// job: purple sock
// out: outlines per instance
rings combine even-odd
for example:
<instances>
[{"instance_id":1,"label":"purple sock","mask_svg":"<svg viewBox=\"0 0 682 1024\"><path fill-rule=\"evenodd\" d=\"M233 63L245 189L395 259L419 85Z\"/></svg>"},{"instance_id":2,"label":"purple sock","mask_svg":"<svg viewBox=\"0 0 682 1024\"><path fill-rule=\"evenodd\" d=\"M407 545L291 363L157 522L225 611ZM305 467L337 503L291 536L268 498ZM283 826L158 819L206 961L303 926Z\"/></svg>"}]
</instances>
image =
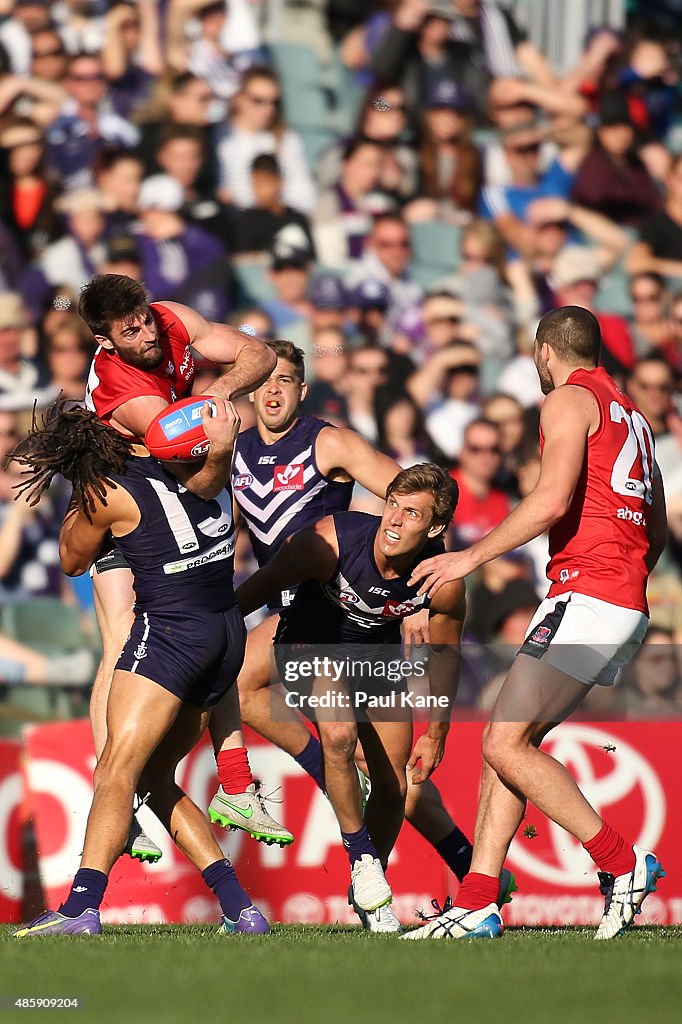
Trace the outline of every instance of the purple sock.
<instances>
[{"instance_id":1,"label":"purple sock","mask_svg":"<svg viewBox=\"0 0 682 1024\"><path fill-rule=\"evenodd\" d=\"M351 866L365 854L369 854L373 858L377 858L377 853L364 823L358 831L350 833L341 831L341 835L343 844L347 851L350 859Z\"/></svg>"},{"instance_id":2,"label":"purple sock","mask_svg":"<svg viewBox=\"0 0 682 1024\"><path fill-rule=\"evenodd\" d=\"M295 756L294 759L314 780L321 790L324 790L324 786L322 768L322 754L321 745L318 739L311 734L309 740L304 750L300 754Z\"/></svg>"},{"instance_id":3,"label":"purple sock","mask_svg":"<svg viewBox=\"0 0 682 1024\"><path fill-rule=\"evenodd\" d=\"M226 917L232 921L237 921L242 910L252 905L252 900L239 884L233 867L226 858L210 865L202 873L203 879L219 900L222 910Z\"/></svg>"},{"instance_id":4,"label":"purple sock","mask_svg":"<svg viewBox=\"0 0 682 1024\"><path fill-rule=\"evenodd\" d=\"M443 839L434 845L436 850L460 882L469 871L473 852L472 844L456 825L452 831Z\"/></svg>"},{"instance_id":5,"label":"purple sock","mask_svg":"<svg viewBox=\"0 0 682 1024\"><path fill-rule=\"evenodd\" d=\"M70 892L66 900L59 908L59 913L72 918L78 917L88 909L99 909L103 899L108 882L108 876L102 872L95 869L81 868L77 872L74 878Z\"/></svg>"}]
</instances>

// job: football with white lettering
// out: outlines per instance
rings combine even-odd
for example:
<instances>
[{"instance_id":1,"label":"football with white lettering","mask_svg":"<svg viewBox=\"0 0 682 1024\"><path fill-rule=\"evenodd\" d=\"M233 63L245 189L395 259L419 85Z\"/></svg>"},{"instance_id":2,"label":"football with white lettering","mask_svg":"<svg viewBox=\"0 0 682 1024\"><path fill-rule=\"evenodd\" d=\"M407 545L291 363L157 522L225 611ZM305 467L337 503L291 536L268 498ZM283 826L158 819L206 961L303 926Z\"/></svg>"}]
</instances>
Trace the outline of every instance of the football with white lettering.
<instances>
[{"instance_id":1,"label":"football with white lettering","mask_svg":"<svg viewBox=\"0 0 682 1024\"><path fill-rule=\"evenodd\" d=\"M208 452L210 444L204 431L201 413L202 408L208 403L211 415L215 417L217 409L210 396L195 396L180 400L168 406L155 416L149 425L145 434L145 445L151 454L162 461L193 461L203 458Z\"/></svg>"}]
</instances>

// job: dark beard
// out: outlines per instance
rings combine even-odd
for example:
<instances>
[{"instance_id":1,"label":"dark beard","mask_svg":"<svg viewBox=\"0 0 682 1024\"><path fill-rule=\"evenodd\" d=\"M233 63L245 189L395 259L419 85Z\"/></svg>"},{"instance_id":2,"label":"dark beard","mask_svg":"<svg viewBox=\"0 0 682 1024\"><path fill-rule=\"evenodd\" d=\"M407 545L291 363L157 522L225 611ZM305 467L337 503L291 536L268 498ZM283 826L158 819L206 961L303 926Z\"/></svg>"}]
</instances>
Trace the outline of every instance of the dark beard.
<instances>
[{"instance_id":1,"label":"dark beard","mask_svg":"<svg viewBox=\"0 0 682 1024\"><path fill-rule=\"evenodd\" d=\"M158 368L164 361L165 357L163 349L159 341L157 347L148 350L140 354L127 353L124 355L120 353L122 360L130 365L143 370L153 370Z\"/></svg>"}]
</instances>

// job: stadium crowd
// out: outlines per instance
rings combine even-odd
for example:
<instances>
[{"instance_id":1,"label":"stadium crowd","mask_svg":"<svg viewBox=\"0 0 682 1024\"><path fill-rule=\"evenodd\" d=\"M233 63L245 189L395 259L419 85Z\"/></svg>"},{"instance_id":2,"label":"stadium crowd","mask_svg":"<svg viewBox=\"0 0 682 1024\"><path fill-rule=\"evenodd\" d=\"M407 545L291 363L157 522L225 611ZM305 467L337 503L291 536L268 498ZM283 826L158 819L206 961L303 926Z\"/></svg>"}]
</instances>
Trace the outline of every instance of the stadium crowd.
<instances>
[{"instance_id":1,"label":"stadium crowd","mask_svg":"<svg viewBox=\"0 0 682 1024\"><path fill-rule=\"evenodd\" d=\"M68 650L49 650L16 611L34 598L56 598L91 623L88 581L75 585L59 572L57 537L69 489L56 487L35 509L12 499L19 469L6 459L32 418L59 394L82 401L95 341L76 312L79 289L96 273L122 273L145 283L151 298L185 302L208 319L249 326L263 339L287 338L304 350L310 387L305 411L353 429L405 467L427 459L451 468L461 493L449 546L465 548L498 524L537 481L540 389L531 353L538 318L556 305L580 305L596 313L603 333L603 362L653 426L668 502L671 543L650 581L651 630L619 693L601 692L591 713L675 714L682 704L682 402L682 175L680 93L682 9L674 0L633 4L623 29L586 24L583 52L575 67L556 69L533 43L512 8L485 0L137 0L0 0L0 694L19 705L28 684L88 686L96 660L86 631ZM547 544L539 539L484 568L469 588L468 649L459 702L486 710L546 588ZM253 566L245 532L239 540L238 577ZM201 364L194 392L199 394L218 370ZM376 511L375 498L356 490L355 507ZM251 406L239 401L242 426L253 425Z\"/></svg>"}]
</instances>

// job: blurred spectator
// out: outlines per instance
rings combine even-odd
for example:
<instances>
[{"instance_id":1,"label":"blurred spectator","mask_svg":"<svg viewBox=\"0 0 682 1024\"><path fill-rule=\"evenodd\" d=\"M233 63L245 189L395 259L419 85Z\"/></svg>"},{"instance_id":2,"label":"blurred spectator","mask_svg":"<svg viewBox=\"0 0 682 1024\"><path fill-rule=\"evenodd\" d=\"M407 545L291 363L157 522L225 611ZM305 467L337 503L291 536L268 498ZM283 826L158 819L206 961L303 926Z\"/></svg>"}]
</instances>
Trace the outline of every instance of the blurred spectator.
<instances>
[{"instance_id":1,"label":"blurred spectator","mask_svg":"<svg viewBox=\"0 0 682 1024\"><path fill-rule=\"evenodd\" d=\"M140 249L135 238L129 235L112 235L107 240L104 260L100 265L100 273L113 273L127 276L138 282L142 282L142 270Z\"/></svg>"},{"instance_id":2,"label":"blurred spectator","mask_svg":"<svg viewBox=\"0 0 682 1024\"><path fill-rule=\"evenodd\" d=\"M220 188L223 200L244 209L254 206L254 198L251 171L253 158L264 153L276 154L283 177L283 199L286 204L305 213L312 212L316 201L315 187L311 177L301 137L284 123L281 112L281 95L279 81L275 72L264 66L255 66L246 71L239 90L233 98L224 136L216 147L220 168Z\"/></svg>"},{"instance_id":3,"label":"blurred spectator","mask_svg":"<svg viewBox=\"0 0 682 1024\"><path fill-rule=\"evenodd\" d=\"M310 319L311 330L315 336L319 331L329 327L344 330L347 326L349 311L349 295L342 280L333 274L317 274L310 283L308 297L311 306Z\"/></svg>"},{"instance_id":4,"label":"blurred spectator","mask_svg":"<svg viewBox=\"0 0 682 1024\"><path fill-rule=\"evenodd\" d=\"M65 188L72 189L92 184L92 164L97 153L107 142L129 147L135 145L139 137L137 128L114 112L107 97L107 83L100 58L93 54L81 53L71 57L65 83L69 97L60 114L47 130L48 155L50 164L59 174Z\"/></svg>"},{"instance_id":5,"label":"blurred spectator","mask_svg":"<svg viewBox=\"0 0 682 1024\"><path fill-rule=\"evenodd\" d=\"M389 291L388 323L393 330L408 311L414 311L422 295L422 288L411 276L409 269L412 253L409 232L404 219L397 213L385 213L376 217L371 230L366 239L363 255L349 275L347 283L352 289L368 278L376 279L386 285Z\"/></svg>"},{"instance_id":6,"label":"blurred spectator","mask_svg":"<svg viewBox=\"0 0 682 1024\"><path fill-rule=\"evenodd\" d=\"M132 149L106 147L99 154L94 163L95 181L101 196L103 210L106 216L108 232L129 232L135 225L138 213L137 203L144 167L142 160Z\"/></svg>"},{"instance_id":7,"label":"blurred spectator","mask_svg":"<svg viewBox=\"0 0 682 1024\"><path fill-rule=\"evenodd\" d=\"M461 219L462 212L473 214L483 178L482 158L478 149L471 140L469 118L472 105L471 98L456 81L444 79L435 85L427 98L423 115L420 148L420 197L408 207L407 214L409 220L435 220L443 217L455 220Z\"/></svg>"},{"instance_id":8,"label":"blurred spectator","mask_svg":"<svg viewBox=\"0 0 682 1024\"><path fill-rule=\"evenodd\" d=\"M514 488L516 474L524 445L527 439L526 420L523 407L519 401L510 395L499 393L495 393L488 396L482 404L481 411L483 418L497 425L500 433L500 447L503 459L502 471L508 487Z\"/></svg>"},{"instance_id":9,"label":"blurred spectator","mask_svg":"<svg viewBox=\"0 0 682 1024\"><path fill-rule=\"evenodd\" d=\"M574 305L589 309L596 317L600 325L602 336L601 362L609 373L619 376L634 365L635 359L633 343L629 333L627 324L623 317L613 314L607 314L595 308L600 271L596 257L591 250L583 246L572 245L563 249L554 260L552 274L556 306Z\"/></svg>"},{"instance_id":10,"label":"blurred spectator","mask_svg":"<svg viewBox=\"0 0 682 1024\"><path fill-rule=\"evenodd\" d=\"M201 229L187 223L180 213L183 203L183 189L176 180L166 175L154 175L143 182L139 193L140 227L135 237L140 251L143 278L152 298L175 299L189 304L209 320L223 321L229 307L229 273L224 251L217 239Z\"/></svg>"},{"instance_id":11,"label":"blurred spectator","mask_svg":"<svg viewBox=\"0 0 682 1024\"><path fill-rule=\"evenodd\" d=\"M83 188L67 193L60 199L59 208L66 220L68 232L44 250L38 262L47 282L52 285L65 285L77 293L96 272L105 254L104 239L106 224L102 209L103 205L100 193L94 188Z\"/></svg>"},{"instance_id":12,"label":"blurred spectator","mask_svg":"<svg viewBox=\"0 0 682 1024\"><path fill-rule=\"evenodd\" d=\"M379 80L404 83L411 110L420 110L426 90L440 78L458 78L476 101L478 114L484 116L487 87L493 77L521 75L522 70L532 79L551 85L555 79L546 59L534 47L507 9L501 9L488 0L402 0L394 16L393 24L373 57L372 69Z\"/></svg>"},{"instance_id":13,"label":"blurred spectator","mask_svg":"<svg viewBox=\"0 0 682 1024\"><path fill-rule=\"evenodd\" d=\"M459 485L459 501L454 523L455 545L457 549L467 547L476 542L500 523L511 512L511 503L507 495L494 484L501 467L502 459L499 428L493 423L479 417L468 424L464 431L464 442L459 454L458 467L450 473Z\"/></svg>"},{"instance_id":14,"label":"blurred spectator","mask_svg":"<svg viewBox=\"0 0 682 1024\"><path fill-rule=\"evenodd\" d=\"M342 426L348 425L348 416L345 395L345 378L348 371L348 350L345 335L339 327L329 326L318 329L313 335L312 348L312 357L309 361L307 376L311 378L305 402L305 411Z\"/></svg>"},{"instance_id":15,"label":"blurred spectator","mask_svg":"<svg viewBox=\"0 0 682 1024\"><path fill-rule=\"evenodd\" d=\"M383 152L379 145L361 138L352 140L345 148L342 159L342 168L339 180L332 188L320 195L313 219L316 245L320 260L328 266L343 268L361 257L365 238L371 229L374 217L394 205L388 196L379 193L379 181Z\"/></svg>"},{"instance_id":16,"label":"blurred spectator","mask_svg":"<svg viewBox=\"0 0 682 1024\"><path fill-rule=\"evenodd\" d=\"M72 54L84 52L91 53L99 52L104 44L106 32L105 5L100 2L93 3L88 0L64 0L60 3L51 4L51 13L57 28L66 45L67 50Z\"/></svg>"},{"instance_id":17,"label":"blurred spectator","mask_svg":"<svg viewBox=\"0 0 682 1024\"><path fill-rule=\"evenodd\" d=\"M646 418L650 425L655 438L663 437L668 432L667 417L671 408L671 400L674 389L674 378L670 366L660 355L654 354L642 359L634 365L627 379L627 393Z\"/></svg>"},{"instance_id":18,"label":"blurred spectator","mask_svg":"<svg viewBox=\"0 0 682 1024\"><path fill-rule=\"evenodd\" d=\"M479 385L479 372L480 358L474 347L469 344L453 342L437 349L407 381L407 390L424 413L429 434L449 459L458 458L462 449L466 426L479 415L479 407L476 401Z\"/></svg>"},{"instance_id":19,"label":"blurred spectator","mask_svg":"<svg viewBox=\"0 0 682 1024\"><path fill-rule=\"evenodd\" d=\"M674 159L666 178L666 188L664 209L642 225L639 234L639 240L632 248L628 262L629 273L634 274L649 271L657 273L665 277L682 277L682 154L678 154Z\"/></svg>"},{"instance_id":20,"label":"blurred spectator","mask_svg":"<svg viewBox=\"0 0 682 1024\"><path fill-rule=\"evenodd\" d=\"M676 291L670 301L670 317L671 339L661 348L661 353L667 360L678 378L682 377L682 291Z\"/></svg>"},{"instance_id":21,"label":"blurred spectator","mask_svg":"<svg viewBox=\"0 0 682 1024\"><path fill-rule=\"evenodd\" d=\"M314 247L309 220L305 214L284 204L282 196L283 180L277 157L269 153L263 153L254 159L251 166L251 173L254 205L237 213L231 228L231 248L235 256L255 258L262 262L272 250L279 232L292 225L300 229L300 245L307 246L314 255Z\"/></svg>"},{"instance_id":22,"label":"blurred spectator","mask_svg":"<svg viewBox=\"0 0 682 1024\"><path fill-rule=\"evenodd\" d=\"M202 138L202 166L196 187L201 191L214 191L218 177L218 169L213 136L214 130L212 106L215 98L208 85L199 78L188 72L164 79L159 88L160 96L155 103L151 103L145 112L140 112L141 132L139 152L144 162L146 173L151 174L161 170L157 160L160 139L169 129L171 125L191 125L200 129Z\"/></svg>"},{"instance_id":23,"label":"blurred spectator","mask_svg":"<svg viewBox=\"0 0 682 1024\"><path fill-rule=\"evenodd\" d=\"M482 216L494 222L508 246L525 254L530 254L530 241L525 224L529 206L535 200L543 197L556 196L565 199L569 197L574 180L572 170L557 159L543 172L540 162L542 131L530 125L522 124L504 131L502 138L503 149L511 171L511 183L507 186L485 186L481 192L480 211Z\"/></svg>"},{"instance_id":24,"label":"blurred spectator","mask_svg":"<svg viewBox=\"0 0 682 1024\"><path fill-rule=\"evenodd\" d=\"M374 142L381 147L382 157L379 173L378 186L384 192L394 196L399 202L413 198L418 189L418 158L411 137L403 90L395 86L386 88L377 84L368 89L361 106L352 138ZM335 142L322 153L315 169L315 175L320 190L329 189L338 182L341 171L343 154L350 140L346 139Z\"/></svg>"},{"instance_id":25,"label":"blurred spectator","mask_svg":"<svg viewBox=\"0 0 682 1024\"><path fill-rule=\"evenodd\" d=\"M386 384L389 376L389 356L380 346L364 343L351 350L345 389L349 425L371 443L376 444L378 437L378 427L375 414L377 389Z\"/></svg>"},{"instance_id":26,"label":"blurred spectator","mask_svg":"<svg viewBox=\"0 0 682 1024\"><path fill-rule=\"evenodd\" d=\"M109 82L112 103L117 113L126 118L130 118L143 100L147 98L156 79L164 72L164 57L161 45L161 27L159 17L159 4L154 0L135 3L124 0L114 0L106 14L106 25L103 46L101 52L102 66Z\"/></svg>"},{"instance_id":27,"label":"blurred spectator","mask_svg":"<svg viewBox=\"0 0 682 1024\"><path fill-rule=\"evenodd\" d=\"M625 676L621 693L627 718L634 719L677 717L682 710L682 682L676 648L671 631L655 627L650 627Z\"/></svg>"},{"instance_id":28,"label":"blurred spectator","mask_svg":"<svg viewBox=\"0 0 682 1024\"><path fill-rule=\"evenodd\" d=\"M549 540L548 533L543 533L520 547L519 552L528 558L532 566L534 583L537 595L542 600L546 595L550 585L546 573L547 566L549 562ZM533 491L539 481L541 464L540 448L536 438L532 443L528 442L522 449L519 455L516 468L519 495L522 500Z\"/></svg>"},{"instance_id":29,"label":"blurred spectator","mask_svg":"<svg viewBox=\"0 0 682 1024\"><path fill-rule=\"evenodd\" d=\"M34 362L26 358L22 353L22 336L27 324L27 314L20 295L12 292L0 293L0 398L3 408L30 408L33 403L33 393L39 382L38 370ZM19 404L7 406L6 398Z\"/></svg>"},{"instance_id":30,"label":"blurred spectator","mask_svg":"<svg viewBox=\"0 0 682 1024\"><path fill-rule=\"evenodd\" d=\"M674 339L674 328L669 315L669 296L665 281L660 275L653 273L633 275L629 282L629 294L632 302L633 314L630 326L630 331L638 358L649 353L653 350L659 350L665 355Z\"/></svg>"},{"instance_id":31,"label":"blurred spectator","mask_svg":"<svg viewBox=\"0 0 682 1024\"><path fill-rule=\"evenodd\" d=\"M358 338L367 342L382 344L388 344L390 331L387 318L390 301L390 293L386 284L376 278L368 277L358 283L349 295L350 315Z\"/></svg>"},{"instance_id":32,"label":"blurred spectator","mask_svg":"<svg viewBox=\"0 0 682 1024\"><path fill-rule=\"evenodd\" d=\"M59 34L51 26L34 30L31 34L31 63L30 72L32 76L45 82L50 82L59 86L66 75L68 60L63 42Z\"/></svg>"},{"instance_id":33,"label":"blurred spectator","mask_svg":"<svg viewBox=\"0 0 682 1024\"><path fill-rule=\"evenodd\" d=\"M513 288L521 320L527 323L554 308L557 304L553 274L554 262L563 249L574 243L578 232L585 243L590 242L591 262L601 272L611 269L629 246L628 236L622 229L597 212L585 209L558 196L535 199L528 207L526 224L528 247L525 262L515 258L507 265L507 273Z\"/></svg>"},{"instance_id":34,"label":"blurred spectator","mask_svg":"<svg viewBox=\"0 0 682 1024\"><path fill-rule=\"evenodd\" d=\"M56 395L81 402L84 398L86 382L91 361L96 348L93 337L82 319L75 314L71 314L69 319L60 324L51 335L43 335L43 344L39 355L46 368L49 381Z\"/></svg>"},{"instance_id":35,"label":"blurred spectator","mask_svg":"<svg viewBox=\"0 0 682 1024\"><path fill-rule=\"evenodd\" d=\"M275 293L275 298L262 302L262 307L273 322L277 337L286 336L288 328L293 324L307 318L310 314L311 307L307 296L311 277L312 255L310 249L294 247L282 242L276 243L268 276Z\"/></svg>"},{"instance_id":36,"label":"blurred spectator","mask_svg":"<svg viewBox=\"0 0 682 1024\"><path fill-rule=\"evenodd\" d=\"M218 200L212 191L202 182L203 136L201 128L195 125L171 125L159 133L158 140L157 162L164 173L179 183L183 191L182 216L191 224L216 236L223 244L229 235L235 211Z\"/></svg>"},{"instance_id":37,"label":"blurred spectator","mask_svg":"<svg viewBox=\"0 0 682 1024\"><path fill-rule=\"evenodd\" d=\"M647 219L660 211L662 203L658 188L638 154L635 144L635 129L631 122L626 98L620 93L607 93L601 97L598 116L599 120L593 145L577 174L572 191L573 201L586 208L596 210L617 224L638 227Z\"/></svg>"},{"instance_id":38,"label":"blurred spectator","mask_svg":"<svg viewBox=\"0 0 682 1024\"><path fill-rule=\"evenodd\" d=\"M58 224L54 205L59 191L55 177L47 171L43 135L40 129L29 120L24 118L9 123L0 132L0 219L11 232L24 257L29 260L39 255L46 245L58 236Z\"/></svg>"},{"instance_id":39,"label":"blurred spectator","mask_svg":"<svg viewBox=\"0 0 682 1024\"><path fill-rule=\"evenodd\" d=\"M669 34L645 31L640 37L633 36L630 52L626 56L626 66L619 72L617 85L628 97L631 118L638 128L644 141L652 148L651 144L664 139L672 123L677 107L677 89L679 75L672 65L668 48ZM659 148L653 159L667 159L663 146Z\"/></svg>"},{"instance_id":40,"label":"blurred spectator","mask_svg":"<svg viewBox=\"0 0 682 1024\"><path fill-rule=\"evenodd\" d=\"M215 94L223 100L229 100L239 88L240 74L257 61L260 54L253 50L245 50L231 53L226 45L228 38L226 31L227 25L232 16L229 0L170 0L168 18L168 62L177 71L189 71L207 81Z\"/></svg>"},{"instance_id":41,"label":"blurred spectator","mask_svg":"<svg viewBox=\"0 0 682 1024\"><path fill-rule=\"evenodd\" d=\"M380 391L377 395L377 407L376 411L378 432L377 447L395 460L404 469L422 462L442 460L442 453L438 453L427 431L422 413L418 405L407 393L390 395Z\"/></svg>"}]
</instances>

